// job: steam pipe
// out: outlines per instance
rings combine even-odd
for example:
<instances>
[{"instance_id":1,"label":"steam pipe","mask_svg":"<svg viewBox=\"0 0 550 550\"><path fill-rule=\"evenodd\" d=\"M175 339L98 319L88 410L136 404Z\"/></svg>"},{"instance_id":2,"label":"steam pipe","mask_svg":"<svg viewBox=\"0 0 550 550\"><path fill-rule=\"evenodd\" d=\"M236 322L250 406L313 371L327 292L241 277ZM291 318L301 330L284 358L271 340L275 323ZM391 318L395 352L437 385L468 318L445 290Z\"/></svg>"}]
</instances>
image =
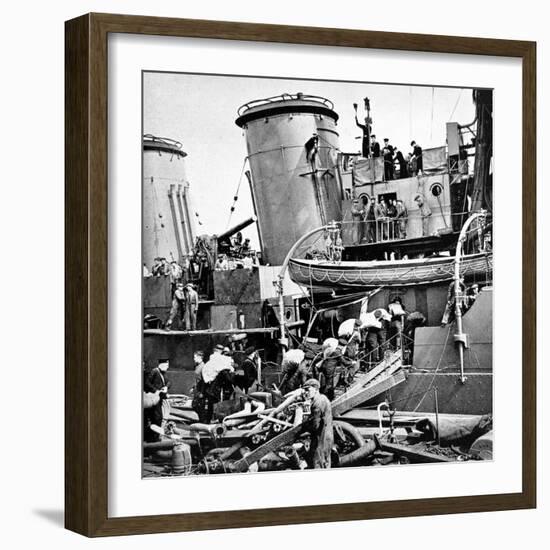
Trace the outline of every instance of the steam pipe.
<instances>
[{"instance_id":1,"label":"steam pipe","mask_svg":"<svg viewBox=\"0 0 550 550\"><path fill-rule=\"evenodd\" d=\"M356 465L364 459L372 454L377 450L377 446L375 440L367 441L365 445L341 457L340 457L338 465L340 467L348 467Z\"/></svg>"}]
</instances>

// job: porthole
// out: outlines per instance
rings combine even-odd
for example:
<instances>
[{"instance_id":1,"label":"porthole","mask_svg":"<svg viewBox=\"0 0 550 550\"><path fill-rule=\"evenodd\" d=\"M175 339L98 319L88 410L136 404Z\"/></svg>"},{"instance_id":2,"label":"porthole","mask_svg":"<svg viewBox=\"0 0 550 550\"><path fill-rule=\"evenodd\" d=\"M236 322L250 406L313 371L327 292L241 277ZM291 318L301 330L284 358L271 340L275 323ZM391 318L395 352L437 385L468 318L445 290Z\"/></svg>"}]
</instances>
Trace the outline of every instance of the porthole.
<instances>
[{"instance_id":1,"label":"porthole","mask_svg":"<svg viewBox=\"0 0 550 550\"><path fill-rule=\"evenodd\" d=\"M431 192L434 197L438 197L442 194L443 190L442 186L440 183L436 183L432 185L430 189Z\"/></svg>"},{"instance_id":2,"label":"porthole","mask_svg":"<svg viewBox=\"0 0 550 550\"><path fill-rule=\"evenodd\" d=\"M359 196L359 200L361 201L363 206L367 206L369 204L370 200L370 198L368 194L367 194L364 193Z\"/></svg>"}]
</instances>

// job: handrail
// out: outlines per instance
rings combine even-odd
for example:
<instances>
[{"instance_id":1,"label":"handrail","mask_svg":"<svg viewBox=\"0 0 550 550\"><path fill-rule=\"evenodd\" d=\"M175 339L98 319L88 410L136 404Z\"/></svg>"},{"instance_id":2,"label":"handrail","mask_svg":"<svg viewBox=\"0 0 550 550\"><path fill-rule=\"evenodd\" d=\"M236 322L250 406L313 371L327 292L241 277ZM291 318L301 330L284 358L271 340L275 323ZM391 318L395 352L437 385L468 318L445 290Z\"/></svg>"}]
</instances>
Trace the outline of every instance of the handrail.
<instances>
[{"instance_id":1,"label":"handrail","mask_svg":"<svg viewBox=\"0 0 550 550\"><path fill-rule=\"evenodd\" d=\"M391 216L379 217L372 219L348 220L337 222L338 228L341 232L341 238L343 247L402 241L412 237L408 234L409 222L421 222L424 218L417 210L411 210L407 216ZM329 254L322 241L318 239L308 244L300 252L306 251L322 255ZM452 232L452 228L447 225L443 225L427 235L414 234L413 238L437 236L441 230L445 234ZM458 216L473 215L469 212L449 213L451 218ZM479 227L469 227L467 235L479 232ZM437 214L435 219L439 220L443 215ZM489 223L484 230L491 225ZM332 242L332 247L336 244Z\"/></svg>"},{"instance_id":2,"label":"handrail","mask_svg":"<svg viewBox=\"0 0 550 550\"><path fill-rule=\"evenodd\" d=\"M455 316L457 327L457 332L454 336L454 340L458 345L460 368L460 379L463 384L467 381L464 373L464 349L466 345L466 334L463 333L462 320L462 293L460 287L460 263L464 242L467 236L469 227L475 220L479 219L483 222L486 216L486 211L483 210L470 216L463 225L457 242L455 255L454 272ZM482 231L481 224L477 229L481 233Z\"/></svg>"},{"instance_id":3,"label":"handrail","mask_svg":"<svg viewBox=\"0 0 550 550\"><path fill-rule=\"evenodd\" d=\"M406 335L402 332L396 334L389 338L382 344L373 349L368 352L364 352L356 358L360 361L366 358L367 362L371 364L370 358L376 351L376 356L379 350L383 348L385 349L391 341L395 339L397 342L398 338L404 339L408 339L411 343L414 340Z\"/></svg>"},{"instance_id":4,"label":"handrail","mask_svg":"<svg viewBox=\"0 0 550 550\"><path fill-rule=\"evenodd\" d=\"M173 147L180 149L182 148L182 143L174 139L155 136L152 134L145 134L142 138L150 140L153 144L157 143Z\"/></svg>"},{"instance_id":5,"label":"handrail","mask_svg":"<svg viewBox=\"0 0 550 550\"><path fill-rule=\"evenodd\" d=\"M285 93L267 98L253 100L242 105L237 110L237 115L240 117L245 112L252 108L279 102L300 100L311 101L317 101L328 107L329 109L333 110L334 106L333 102L326 98L320 96L303 94L302 93L292 94Z\"/></svg>"},{"instance_id":6,"label":"handrail","mask_svg":"<svg viewBox=\"0 0 550 550\"><path fill-rule=\"evenodd\" d=\"M280 344L288 346L288 341L285 335L284 302L284 290L283 285L284 277L288 268L289 261L298 247L308 238L317 233L331 228L336 224L333 223L311 230L296 241L287 254L284 260L277 278L273 283L276 287L279 300L279 313L280 335Z\"/></svg>"}]
</instances>

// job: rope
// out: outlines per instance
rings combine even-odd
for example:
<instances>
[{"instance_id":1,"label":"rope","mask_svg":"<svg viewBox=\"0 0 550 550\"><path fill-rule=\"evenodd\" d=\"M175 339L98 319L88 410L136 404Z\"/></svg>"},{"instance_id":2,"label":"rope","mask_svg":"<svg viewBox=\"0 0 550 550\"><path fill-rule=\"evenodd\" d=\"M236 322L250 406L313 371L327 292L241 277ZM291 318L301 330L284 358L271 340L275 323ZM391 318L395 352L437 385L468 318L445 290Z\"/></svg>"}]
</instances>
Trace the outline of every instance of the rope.
<instances>
[{"instance_id":1,"label":"rope","mask_svg":"<svg viewBox=\"0 0 550 550\"><path fill-rule=\"evenodd\" d=\"M463 91L461 88L455 104L451 113L449 117L448 121L451 121L452 118L458 105L460 99Z\"/></svg>"},{"instance_id":2,"label":"rope","mask_svg":"<svg viewBox=\"0 0 550 550\"><path fill-rule=\"evenodd\" d=\"M430 384L423 397L414 409L413 412L416 412L420 406L423 402L426 394L432 389L436 374L438 373L440 365L444 355L451 330L451 325L449 325L446 337L438 363L431 379Z\"/></svg>"},{"instance_id":3,"label":"rope","mask_svg":"<svg viewBox=\"0 0 550 550\"><path fill-rule=\"evenodd\" d=\"M227 223L226 230L229 229L231 220L233 213L234 212L236 207L235 206L238 199L239 192L243 177L246 164L248 157L245 157L243 163L238 183L236 191L233 198L233 202L230 211Z\"/></svg>"},{"instance_id":4,"label":"rope","mask_svg":"<svg viewBox=\"0 0 550 550\"><path fill-rule=\"evenodd\" d=\"M431 117L430 136L430 141L432 141L433 137L433 127L434 107L434 103L435 87L432 86L432 90L431 107Z\"/></svg>"}]
</instances>

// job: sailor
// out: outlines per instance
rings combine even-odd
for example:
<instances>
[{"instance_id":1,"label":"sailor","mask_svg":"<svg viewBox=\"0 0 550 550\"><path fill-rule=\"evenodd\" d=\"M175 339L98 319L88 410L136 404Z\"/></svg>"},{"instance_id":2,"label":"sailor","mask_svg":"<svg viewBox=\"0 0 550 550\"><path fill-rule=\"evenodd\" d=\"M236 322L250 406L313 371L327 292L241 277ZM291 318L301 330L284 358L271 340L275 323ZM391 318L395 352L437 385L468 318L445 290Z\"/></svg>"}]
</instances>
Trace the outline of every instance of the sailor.
<instances>
[{"instance_id":1,"label":"sailor","mask_svg":"<svg viewBox=\"0 0 550 550\"><path fill-rule=\"evenodd\" d=\"M370 148L372 155L373 158L379 158L381 155L381 150L379 142L376 139L376 135L372 134L374 135L371 135L371 143Z\"/></svg>"},{"instance_id":2,"label":"sailor","mask_svg":"<svg viewBox=\"0 0 550 550\"><path fill-rule=\"evenodd\" d=\"M423 195L417 194L414 199L418 206L419 207L422 224L422 236L425 237L429 235L429 222L432 212L427 203Z\"/></svg>"},{"instance_id":3,"label":"sailor","mask_svg":"<svg viewBox=\"0 0 550 550\"><path fill-rule=\"evenodd\" d=\"M335 344L331 344L326 346L323 352L323 358L317 370L322 376L323 383L321 385L321 391L329 400L333 400L335 396L335 389L340 383L345 381L347 377L346 374L353 371L354 361L346 355L346 351L348 340L344 337L340 337ZM327 339L332 341L333 339Z\"/></svg>"},{"instance_id":4,"label":"sailor","mask_svg":"<svg viewBox=\"0 0 550 550\"><path fill-rule=\"evenodd\" d=\"M403 302L401 296L394 296L388 305L388 311L391 316L390 327L390 341L395 336L394 346L397 350L401 345L401 336L403 329L403 322L406 312L403 306Z\"/></svg>"},{"instance_id":5,"label":"sailor","mask_svg":"<svg viewBox=\"0 0 550 550\"><path fill-rule=\"evenodd\" d=\"M212 418L214 405L221 400L228 399L233 393L234 389L233 385L234 375L234 370L232 358L228 356L224 355L224 346L218 343L214 348L209 359L202 368L202 376L204 383L204 393L207 400L207 406L205 412L205 420L208 424Z\"/></svg>"},{"instance_id":6,"label":"sailor","mask_svg":"<svg viewBox=\"0 0 550 550\"><path fill-rule=\"evenodd\" d=\"M185 313L184 317L185 321L185 330L196 330L197 312L198 311L199 299L198 293L194 290L194 284L188 283L185 288Z\"/></svg>"},{"instance_id":7,"label":"sailor","mask_svg":"<svg viewBox=\"0 0 550 550\"><path fill-rule=\"evenodd\" d=\"M245 269L247 269L251 270L252 269L254 265L252 257L250 256L254 253L250 252L246 254L245 254L242 261L243 267Z\"/></svg>"},{"instance_id":8,"label":"sailor","mask_svg":"<svg viewBox=\"0 0 550 550\"><path fill-rule=\"evenodd\" d=\"M448 286L447 299L445 310L441 322L441 326L443 327L454 321L456 314L456 307L457 303L455 291L455 281L451 281ZM460 295L459 306L464 310L464 292L465 288L463 276L459 278L459 289Z\"/></svg>"},{"instance_id":9,"label":"sailor","mask_svg":"<svg viewBox=\"0 0 550 550\"><path fill-rule=\"evenodd\" d=\"M420 327L425 325L426 319L424 315L417 311L413 311L406 316L403 334L407 337L403 343L403 350L408 364L412 364L414 349L414 341L416 328Z\"/></svg>"},{"instance_id":10,"label":"sailor","mask_svg":"<svg viewBox=\"0 0 550 550\"><path fill-rule=\"evenodd\" d=\"M156 277L160 277L162 273L162 265L161 258L159 257L154 257L154 262L151 268L151 272L152 276Z\"/></svg>"},{"instance_id":11,"label":"sailor","mask_svg":"<svg viewBox=\"0 0 550 550\"><path fill-rule=\"evenodd\" d=\"M311 138L309 138L305 145L306 153L306 157L307 161L311 164L314 170L316 165L316 160L319 150L319 136L315 133L313 133Z\"/></svg>"},{"instance_id":12,"label":"sailor","mask_svg":"<svg viewBox=\"0 0 550 550\"><path fill-rule=\"evenodd\" d=\"M338 340L336 340L336 345L327 347L323 350L322 359L319 365L316 369L318 376L322 381L320 385L321 391L330 400L334 399L335 393L335 388L339 377L343 354L341 349L338 345Z\"/></svg>"},{"instance_id":13,"label":"sailor","mask_svg":"<svg viewBox=\"0 0 550 550\"><path fill-rule=\"evenodd\" d=\"M413 149L411 156L412 175L422 175L423 169L423 158L422 149L420 145L419 145L413 140L410 145Z\"/></svg>"},{"instance_id":14,"label":"sailor","mask_svg":"<svg viewBox=\"0 0 550 550\"><path fill-rule=\"evenodd\" d=\"M243 255L247 254L250 250L250 239L248 238L246 238L241 248L240 249L240 254Z\"/></svg>"},{"instance_id":15,"label":"sailor","mask_svg":"<svg viewBox=\"0 0 550 550\"><path fill-rule=\"evenodd\" d=\"M374 197L370 199L369 207L368 205L365 216L366 222L366 234L367 243L372 243L376 242L376 216L375 212L376 204Z\"/></svg>"},{"instance_id":16,"label":"sailor","mask_svg":"<svg viewBox=\"0 0 550 550\"><path fill-rule=\"evenodd\" d=\"M195 369L195 382L193 394L192 407L199 417L199 422L205 422L209 415L208 410L208 399L205 392L205 383L202 374L204 366L204 353L200 349L194 352L193 358Z\"/></svg>"},{"instance_id":17,"label":"sailor","mask_svg":"<svg viewBox=\"0 0 550 550\"><path fill-rule=\"evenodd\" d=\"M169 362L167 358L159 361L159 365L144 376L143 390L145 394L152 394L158 398L152 401L150 406L144 408L144 417L145 441L155 441L159 439L158 434L150 430L150 426L154 425L162 429L170 411L170 406L167 400L167 394L170 382L166 380L166 372L169 367Z\"/></svg>"},{"instance_id":18,"label":"sailor","mask_svg":"<svg viewBox=\"0 0 550 550\"><path fill-rule=\"evenodd\" d=\"M408 213L407 209L402 200L396 200L396 238L401 239L406 239L407 234L406 230L408 218Z\"/></svg>"},{"instance_id":19,"label":"sailor","mask_svg":"<svg viewBox=\"0 0 550 550\"><path fill-rule=\"evenodd\" d=\"M380 362L383 358L386 343L387 333L387 323L392 319L387 311L382 308L378 308L372 312L362 314L360 319L361 323L361 330L366 331L367 362L371 364Z\"/></svg>"},{"instance_id":20,"label":"sailor","mask_svg":"<svg viewBox=\"0 0 550 550\"><path fill-rule=\"evenodd\" d=\"M377 224L377 241L383 241L387 240L388 236L388 226L387 209L385 200L382 197L379 202L375 207L375 216Z\"/></svg>"},{"instance_id":21,"label":"sailor","mask_svg":"<svg viewBox=\"0 0 550 550\"><path fill-rule=\"evenodd\" d=\"M352 382L355 375L358 371L360 367L359 356L359 349L361 342L361 335L359 329L361 322L356 319L354 323L352 334L347 337L347 340L343 349L343 362L345 370L344 382L346 386Z\"/></svg>"},{"instance_id":22,"label":"sailor","mask_svg":"<svg viewBox=\"0 0 550 550\"><path fill-rule=\"evenodd\" d=\"M308 377L307 369L304 361L305 355L303 351L298 349L293 349L285 353L282 363L282 378L278 388L283 395L296 390L302 386L306 381Z\"/></svg>"},{"instance_id":23,"label":"sailor","mask_svg":"<svg viewBox=\"0 0 550 550\"><path fill-rule=\"evenodd\" d=\"M343 243L340 231L338 231L334 243L334 255L333 259L335 262L339 262L342 260L342 256L344 249Z\"/></svg>"},{"instance_id":24,"label":"sailor","mask_svg":"<svg viewBox=\"0 0 550 550\"><path fill-rule=\"evenodd\" d=\"M325 255L326 259L331 260L332 260L333 246L333 242L330 235L329 231L325 231L324 234L324 239L323 243L325 251Z\"/></svg>"},{"instance_id":25,"label":"sailor","mask_svg":"<svg viewBox=\"0 0 550 550\"><path fill-rule=\"evenodd\" d=\"M392 145L390 145L388 138L384 138L383 156L384 160L384 180L389 181L394 179L394 170L393 166L394 160L394 149Z\"/></svg>"},{"instance_id":26,"label":"sailor","mask_svg":"<svg viewBox=\"0 0 550 550\"><path fill-rule=\"evenodd\" d=\"M465 304L468 309L473 305L479 294L479 286L476 282L467 289L466 294Z\"/></svg>"},{"instance_id":27,"label":"sailor","mask_svg":"<svg viewBox=\"0 0 550 550\"><path fill-rule=\"evenodd\" d=\"M215 267L215 271L223 271L227 270L228 266L227 261L224 257L226 256L219 254L216 260Z\"/></svg>"},{"instance_id":28,"label":"sailor","mask_svg":"<svg viewBox=\"0 0 550 550\"><path fill-rule=\"evenodd\" d=\"M397 214L397 211L394 199L389 199L387 207L388 225L388 237L390 240L394 240L396 234L395 230Z\"/></svg>"},{"instance_id":29,"label":"sailor","mask_svg":"<svg viewBox=\"0 0 550 550\"><path fill-rule=\"evenodd\" d=\"M242 245L243 241L243 237L242 232L238 231L232 240L232 247L238 251Z\"/></svg>"},{"instance_id":30,"label":"sailor","mask_svg":"<svg viewBox=\"0 0 550 550\"><path fill-rule=\"evenodd\" d=\"M399 179L403 179L409 177L408 165L407 161L404 157L402 152L399 150L397 150L396 155L396 159L399 165Z\"/></svg>"},{"instance_id":31,"label":"sailor","mask_svg":"<svg viewBox=\"0 0 550 550\"><path fill-rule=\"evenodd\" d=\"M176 286L178 282L182 281L183 275L183 268L175 261L170 262L170 271L169 275L171 287L171 295L173 296L176 289Z\"/></svg>"},{"instance_id":32,"label":"sailor","mask_svg":"<svg viewBox=\"0 0 550 550\"><path fill-rule=\"evenodd\" d=\"M310 402L308 418L301 424L300 433L306 432L310 434L310 445L306 457L308 467L316 469L331 468L331 454L334 443L333 420L331 404L327 397L320 393L320 384L318 380L310 378L299 388L286 394L284 401L270 411L269 416L274 417L294 403Z\"/></svg>"},{"instance_id":33,"label":"sailor","mask_svg":"<svg viewBox=\"0 0 550 550\"><path fill-rule=\"evenodd\" d=\"M352 217L353 223L353 240L354 244L359 244L365 240L364 233L364 220L366 214L364 208L357 198L352 201L351 211L350 212Z\"/></svg>"},{"instance_id":34,"label":"sailor","mask_svg":"<svg viewBox=\"0 0 550 550\"><path fill-rule=\"evenodd\" d=\"M160 259L161 263L160 267L160 271L159 275L168 276L170 275L170 264L168 263L166 258L162 257Z\"/></svg>"},{"instance_id":35,"label":"sailor","mask_svg":"<svg viewBox=\"0 0 550 550\"><path fill-rule=\"evenodd\" d=\"M254 346L249 346L245 351L245 359L242 364L241 367L243 371L241 386L244 392L247 393L257 380L258 372L258 362L259 358Z\"/></svg>"},{"instance_id":36,"label":"sailor","mask_svg":"<svg viewBox=\"0 0 550 550\"><path fill-rule=\"evenodd\" d=\"M184 322L185 316L187 295L185 294L183 283L180 282L176 284L176 288L173 295L171 308L168 319L165 324L165 330L170 332L174 319L178 316L182 325Z\"/></svg>"},{"instance_id":37,"label":"sailor","mask_svg":"<svg viewBox=\"0 0 550 550\"><path fill-rule=\"evenodd\" d=\"M361 124L358 119L357 114L357 104L354 104L355 116L355 120L356 124L362 131L362 156L366 158L370 156L369 132L370 132L369 122L370 122L368 117L365 117L365 124Z\"/></svg>"},{"instance_id":38,"label":"sailor","mask_svg":"<svg viewBox=\"0 0 550 550\"><path fill-rule=\"evenodd\" d=\"M191 260L193 257L192 253L191 254L183 255L181 261L182 275L181 279L184 284L192 280L191 264Z\"/></svg>"},{"instance_id":39,"label":"sailor","mask_svg":"<svg viewBox=\"0 0 550 550\"><path fill-rule=\"evenodd\" d=\"M307 398L311 400L311 412L309 418L303 425L304 431L308 431L311 436L311 442L309 451L308 462L312 468L316 469L331 468L331 453L334 442L333 425L333 420L331 406L329 399L320 393L320 385L318 381L314 379L309 379L303 385Z\"/></svg>"}]
</instances>

